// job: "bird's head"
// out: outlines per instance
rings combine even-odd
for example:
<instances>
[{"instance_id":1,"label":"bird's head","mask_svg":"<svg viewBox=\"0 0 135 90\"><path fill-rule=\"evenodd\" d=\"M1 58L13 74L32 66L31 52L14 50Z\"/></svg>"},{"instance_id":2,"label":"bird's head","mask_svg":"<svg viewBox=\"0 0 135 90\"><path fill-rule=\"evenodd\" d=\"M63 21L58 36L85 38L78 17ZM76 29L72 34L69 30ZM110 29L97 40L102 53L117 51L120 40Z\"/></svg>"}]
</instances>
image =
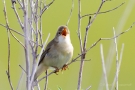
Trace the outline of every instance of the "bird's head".
<instances>
[{"instance_id":1,"label":"bird's head","mask_svg":"<svg viewBox=\"0 0 135 90\"><path fill-rule=\"evenodd\" d=\"M56 37L61 36L65 37L69 35L70 33L68 27L63 25L64 26L60 26L58 29L57 34L56 32Z\"/></svg>"},{"instance_id":2,"label":"bird's head","mask_svg":"<svg viewBox=\"0 0 135 90\"><path fill-rule=\"evenodd\" d=\"M55 37L55 39L59 41L60 43L62 41L63 43L66 39L66 41L71 41L69 40L70 38L70 32L67 26L62 25L62 26L59 27Z\"/></svg>"}]
</instances>

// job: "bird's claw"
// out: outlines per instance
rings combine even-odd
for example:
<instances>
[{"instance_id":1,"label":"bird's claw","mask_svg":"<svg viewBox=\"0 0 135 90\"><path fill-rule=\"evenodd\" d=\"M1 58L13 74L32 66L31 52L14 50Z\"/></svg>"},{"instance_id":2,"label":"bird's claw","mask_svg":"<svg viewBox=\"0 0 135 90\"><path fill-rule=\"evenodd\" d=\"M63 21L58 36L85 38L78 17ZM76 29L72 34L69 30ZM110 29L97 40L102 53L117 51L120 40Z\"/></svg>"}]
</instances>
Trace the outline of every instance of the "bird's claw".
<instances>
[{"instance_id":1,"label":"bird's claw","mask_svg":"<svg viewBox=\"0 0 135 90\"><path fill-rule=\"evenodd\" d=\"M68 65L64 64L61 71L66 70L68 68L69 70Z\"/></svg>"},{"instance_id":2,"label":"bird's claw","mask_svg":"<svg viewBox=\"0 0 135 90\"><path fill-rule=\"evenodd\" d=\"M56 73L60 71L58 70L60 69L56 68L54 73L57 75L59 75Z\"/></svg>"}]
</instances>

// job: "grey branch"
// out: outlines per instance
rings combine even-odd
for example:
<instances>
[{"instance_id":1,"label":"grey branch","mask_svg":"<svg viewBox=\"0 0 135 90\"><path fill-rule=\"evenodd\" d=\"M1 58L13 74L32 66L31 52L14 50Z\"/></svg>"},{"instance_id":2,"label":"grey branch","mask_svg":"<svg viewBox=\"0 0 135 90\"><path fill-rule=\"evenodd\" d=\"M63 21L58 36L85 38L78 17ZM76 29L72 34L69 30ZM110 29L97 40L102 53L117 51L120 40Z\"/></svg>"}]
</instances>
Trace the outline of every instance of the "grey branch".
<instances>
[{"instance_id":1,"label":"grey branch","mask_svg":"<svg viewBox=\"0 0 135 90\"><path fill-rule=\"evenodd\" d=\"M18 34L18 35L25 36L16 30L6 26L6 25L0 23L0 25L6 28L7 28L12 31Z\"/></svg>"},{"instance_id":2,"label":"grey branch","mask_svg":"<svg viewBox=\"0 0 135 90\"><path fill-rule=\"evenodd\" d=\"M72 0L72 5L70 13L68 20L66 24L67 27L68 25L68 24L71 18L74 6L74 0Z\"/></svg>"},{"instance_id":3,"label":"grey branch","mask_svg":"<svg viewBox=\"0 0 135 90\"><path fill-rule=\"evenodd\" d=\"M41 17L44 12L46 10L53 4L55 0L53 0L53 1L48 4L49 5L44 6L40 14Z\"/></svg>"},{"instance_id":4,"label":"grey branch","mask_svg":"<svg viewBox=\"0 0 135 90\"><path fill-rule=\"evenodd\" d=\"M100 12L98 14L102 14L107 13L113 11L117 9L126 3L124 2L122 3L118 6L112 9L106 11ZM93 15L97 14L96 13L91 13L93 14L87 14L82 16L81 18L87 17Z\"/></svg>"},{"instance_id":5,"label":"grey branch","mask_svg":"<svg viewBox=\"0 0 135 90\"><path fill-rule=\"evenodd\" d=\"M24 25L22 23L17 11L14 3L12 3L12 7L14 11L19 23L23 31L24 28Z\"/></svg>"},{"instance_id":6,"label":"grey branch","mask_svg":"<svg viewBox=\"0 0 135 90\"><path fill-rule=\"evenodd\" d=\"M9 29L7 27L7 31L8 43L8 70L6 72L8 79L11 89L11 90L15 90L14 89L12 85L11 79L10 76L11 78L10 71L10 38ZM5 0L3 0L4 7L4 11L3 9L5 18L6 24L6 26L9 27L8 19L7 14L5 2Z\"/></svg>"}]
</instances>

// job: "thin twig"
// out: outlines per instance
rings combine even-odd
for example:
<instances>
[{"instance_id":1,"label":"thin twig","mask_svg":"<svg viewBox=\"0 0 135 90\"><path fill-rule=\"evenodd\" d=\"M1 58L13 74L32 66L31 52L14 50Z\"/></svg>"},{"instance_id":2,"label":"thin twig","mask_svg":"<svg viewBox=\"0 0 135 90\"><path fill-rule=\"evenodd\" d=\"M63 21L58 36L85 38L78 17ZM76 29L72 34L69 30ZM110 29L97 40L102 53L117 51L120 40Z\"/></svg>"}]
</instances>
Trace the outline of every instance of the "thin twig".
<instances>
[{"instance_id":1,"label":"thin twig","mask_svg":"<svg viewBox=\"0 0 135 90\"><path fill-rule=\"evenodd\" d=\"M86 90L90 90L91 86L90 85L87 89L86 87Z\"/></svg>"},{"instance_id":2,"label":"thin twig","mask_svg":"<svg viewBox=\"0 0 135 90\"><path fill-rule=\"evenodd\" d=\"M21 0L17 0L17 1L20 5L22 9L23 7Z\"/></svg>"},{"instance_id":3,"label":"thin twig","mask_svg":"<svg viewBox=\"0 0 135 90\"><path fill-rule=\"evenodd\" d=\"M8 29L18 34L18 35L25 36L16 30L9 27L8 28ZM0 23L0 25L6 28L7 28L7 26L3 24Z\"/></svg>"},{"instance_id":4,"label":"thin twig","mask_svg":"<svg viewBox=\"0 0 135 90\"><path fill-rule=\"evenodd\" d=\"M53 0L53 1L48 4L49 5L44 6L41 13L40 14L41 17L42 15L45 11L46 10L53 4L55 0Z\"/></svg>"},{"instance_id":5,"label":"thin twig","mask_svg":"<svg viewBox=\"0 0 135 90\"><path fill-rule=\"evenodd\" d=\"M106 71L105 62L104 61L106 60L104 60L103 47L101 43L100 46L100 51L102 63L102 67L104 75L105 82L106 88L106 90L109 90L107 77Z\"/></svg>"},{"instance_id":6,"label":"thin twig","mask_svg":"<svg viewBox=\"0 0 135 90\"><path fill-rule=\"evenodd\" d=\"M6 72L10 86L11 90L15 90L14 89L12 85L10 71L10 40L9 27L8 29L9 26L7 14L6 9L5 0L3 0L4 7L4 11L3 9L5 18L7 28L7 32L8 42L8 70Z\"/></svg>"},{"instance_id":7,"label":"thin twig","mask_svg":"<svg viewBox=\"0 0 135 90\"><path fill-rule=\"evenodd\" d=\"M114 39L127 32L135 25L135 21L128 29L113 37L109 38L100 38L93 44L92 45L92 46L88 48L86 52L93 48L93 47L97 45L97 43L101 41L102 40L110 40Z\"/></svg>"},{"instance_id":8,"label":"thin twig","mask_svg":"<svg viewBox=\"0 0 135 90\"><path fill-rule=\"evenodd\" d=\"M116 90L118 90L118 76L119 70L118 72L119 66L118 54L117 43L116 37L114 40L116 52ZM115 28L113 26L114 38L116 36L115 32Z\"/></svg>"},{"instance_id":9,"label":"thin twig","mask_svg":"<svg viewBox=\"0 0 135 90\"><path fill-rule=\"evenodd\" d=\"M22 42L9 30L9 31L11 34L18 42L19 43L23 46L24 49L26 49Z\"/></svg>"},{"instance_id":10,"label":"thin twig","mask_svg":"<svg viewBox=\"0 0 135 90\"><path fill-rule=\"evenodd\" d=\"M77 32L79 40L80 48L80 49L81 55L83 53L82 39L81 36L81 0L78 0L78 32ZM78 81L77 90L80 90L81 88L82 74L81 69L82 71L83 62L82 64L83 59L82 55L81 56L81 60L79 74Z\"/></svg>"},{"instance_id":11,"label":"thin twig","mask_svg":"<svg viewBox=\"0 0 135 90\"><path fill-rule=\"evenodd\" d=\"M66 24L67 27L68 25L68 24L71 18L74 6L74 0L72 0L72 5L70 13L68 20Z\"/></svg>"},{"instance_id":12,"label":"thin twig","mask_svg":"<svg viewBox=\"0 0 135 90\"><path fill-rule=\"evenodd\" d=\"M44 90L47 90L48 81L48 77L46 77ZM48 75L48 71L46 70L45 74Z\"/></svg>"},{"instance_id":13,"label":"thin twig","mask_svg":"<svg viewBox=\"0 0 135 90\"><path fill-rule=\"evenodd\" d=\"M122 60L123 52L124 48L124 44L122 44L121 53L120 54L119 65L118 69L120 72L120 68ZM116 73L112 84L111 90L113 90L115 85L116 79L116 75L117 77ZM119 72L118 73L119 75Z\"/></svg>"},{"instance_id":14,"label":"thin twig","mask_svg":"<svg viewBox=\"0 0 135 90\"><path fill-rule=\"evenodd\" d=\"M124 2L122 3L118 6L110 10L109 10L102 12L97 13L99 14L107 13L113 11L117 9L126 3ZM82 16L81 18L87 17L93 15L97 14L95 13L91 13L93 14L87 14Z\"/></svg>"},{"instance_id":15,"label":"thin twig","mask_svg":"<svg viewBox=\"0 0 135 90\"><path fill-rule=\"evenodd\" d=\"M8 70L6 72L8 78L9 84L11 88L11 90L15 90L14 89L12 85L10 73L10 39L9 28L8 30L9 25L7 15L6 9L5 0L3 0L4 8L3 12L4 10L4 14L6 22L7 31L8 43Z\"/></svg>"},{"instance_id":16,"label":"thin twig","mask_svg":"<svg viewBox=\"0 0 135 90\"><path fill-rule=\"evenodd\" d=\"M12 3L12 7L14 11L18 21L23 31L24 28L24 25L23 25L21 20L19 16L14 3Z\"/></svg>"},{"instance_id":17,"label":"thin twig","mask_svg":"<svg viewBox=\"0 0 135 90\"><path fill-rule=\"evenodd\" d=\"M40 38L40 43L43 48L43 44L42 33L42 16L40 16L39 21L39 30L38 30ZM42 1L40 1L40 14L42 11Z\"/></svg>"},{"instance_id":18,"label":"thin twig","mask_svg":"<svg viewBox=\"0 0 135 90\"><path fill-rule=\"evenodd\" d=\"M26 74L26 70L20 65L19 66Z\"/></svg>"}]
</instances>

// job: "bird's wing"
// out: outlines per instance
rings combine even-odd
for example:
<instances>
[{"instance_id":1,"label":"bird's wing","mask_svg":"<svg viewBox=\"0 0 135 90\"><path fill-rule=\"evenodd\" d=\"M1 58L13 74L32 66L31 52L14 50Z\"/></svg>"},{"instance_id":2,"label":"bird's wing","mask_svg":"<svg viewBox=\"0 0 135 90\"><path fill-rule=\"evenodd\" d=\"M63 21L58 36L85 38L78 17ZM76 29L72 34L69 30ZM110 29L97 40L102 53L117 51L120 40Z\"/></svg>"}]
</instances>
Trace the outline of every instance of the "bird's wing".
<instances>
[{"instance_id":1,"label":"bird's wing","mask_svg":"<svg viewBox=\"0 0 135 90\"><path fill-rule=\"evenodd\" d=\"M42 54L39 62L38 65L39 66L44 59L46 54L48 53L50 49L54 44L55 43L57 42L53 39L51 42L49 42L45 50Z\"/></svg>"}]
</instances>

